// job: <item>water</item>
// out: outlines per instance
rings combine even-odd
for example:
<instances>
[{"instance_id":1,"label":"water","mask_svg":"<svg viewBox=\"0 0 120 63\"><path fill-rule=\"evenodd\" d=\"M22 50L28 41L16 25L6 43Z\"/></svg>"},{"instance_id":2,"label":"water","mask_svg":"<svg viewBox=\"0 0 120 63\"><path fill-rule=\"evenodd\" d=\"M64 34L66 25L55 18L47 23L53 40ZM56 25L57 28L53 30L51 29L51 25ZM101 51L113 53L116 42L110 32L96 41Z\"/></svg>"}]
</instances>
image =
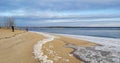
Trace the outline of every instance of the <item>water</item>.
<instances>
[{"instance_id":1,"label":"water","mask_svg":"<svg viewBox=\"0 0 120 63\"><path fill-rule=\"evenodd\" d=\"M29 28L30 31L34 31L43 32L58 33L63 34L67 34L80 35L92 36L103 37L116 38L120 39L120 28Z\"/></svg>"}]
</instances>

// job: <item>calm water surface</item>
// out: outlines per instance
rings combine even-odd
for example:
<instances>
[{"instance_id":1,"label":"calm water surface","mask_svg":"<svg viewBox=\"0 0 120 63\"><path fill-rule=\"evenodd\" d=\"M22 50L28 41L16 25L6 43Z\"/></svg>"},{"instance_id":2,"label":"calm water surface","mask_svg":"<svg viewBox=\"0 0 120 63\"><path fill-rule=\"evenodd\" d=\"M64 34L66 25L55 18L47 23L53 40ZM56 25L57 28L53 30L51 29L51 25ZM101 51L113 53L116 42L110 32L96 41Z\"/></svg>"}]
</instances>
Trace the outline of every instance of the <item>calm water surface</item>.
<instances>
[{"instance_id":1,"label":"calm water surface","mask_svg":"<svg viewBox=\"0 0 120 63\"><path fill-rule=\"evenodd\" d=\"M92 36L103 37L116 38L120 39L120 28L29 28L30 31L34 31L43 32L58 33L63 34L67 34L80 35Z\"/></svg>"}]
</instances>

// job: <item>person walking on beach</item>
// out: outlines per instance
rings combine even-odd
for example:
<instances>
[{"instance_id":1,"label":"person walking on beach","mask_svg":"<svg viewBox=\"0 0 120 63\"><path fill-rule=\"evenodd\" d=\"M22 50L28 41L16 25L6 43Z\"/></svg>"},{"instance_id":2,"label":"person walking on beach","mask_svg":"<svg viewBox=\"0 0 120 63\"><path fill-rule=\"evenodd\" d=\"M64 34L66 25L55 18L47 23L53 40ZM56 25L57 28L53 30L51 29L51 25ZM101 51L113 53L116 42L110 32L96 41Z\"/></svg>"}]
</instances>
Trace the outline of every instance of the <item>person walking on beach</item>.
<instances>
[{"instance_id":1,"label":"person walking on beach","mask_svg":"<svg viewBox=\"0 0 120 63\"><path fill-rule=\"evenodd\" d=\"M14 26L11 26L12 32L14 32Z\"/></svg>"},{"instance_id":2,"label":"person walking on beach","mask_svg":"<svg viewBox=\"0 0 120 63\"><path fill-rule=\"evenodd\" d=\"M26 29L27 33L28 31L28 26Z\"/></svg>"}]
</instances>

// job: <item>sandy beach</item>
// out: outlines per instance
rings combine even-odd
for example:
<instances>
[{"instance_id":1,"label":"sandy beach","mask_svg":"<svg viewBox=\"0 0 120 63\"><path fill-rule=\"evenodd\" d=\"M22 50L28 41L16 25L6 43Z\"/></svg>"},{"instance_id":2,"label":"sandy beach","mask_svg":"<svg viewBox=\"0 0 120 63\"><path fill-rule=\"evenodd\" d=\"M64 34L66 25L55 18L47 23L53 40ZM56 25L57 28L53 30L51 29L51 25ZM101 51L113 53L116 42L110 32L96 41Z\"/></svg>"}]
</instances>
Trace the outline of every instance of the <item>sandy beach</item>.
<instances>
[{"instance_id":1,"label":"sandy beach","mask_svg":"<svg viewBox=\"0 0 120 63\"><path fill-rule=\"evenodd\" d=\"M103 62L108 63L119 63L120 61L120 51L119 49L120 45L120 41L119 39L115 39L102 37L83 36L72 35L62 34L44 33L38 32L34 32L40 34L46 37L45 40L40 41L36 44L34 48L34 53L37 60L38 58L39 62L46 63L102 63L100 62L105 63ZM39 53L40 52L42 53Z\"/></svg>"},{"instance_id":2,"label":"sandy beach","mask_svg":"<svg viewBox=\"0 0 120 63\"><path fill-rule=\"evenodd\" d=\"M49 56L49 59L54 60L54 63L83 63L80 59L75 57L72 53L74 50L74 49L66 47L67 44L74 44L74 45L87 47L88 46L95 46L96 44L95 43L91 43L87 41L79 40L67 37L61 36L56 36L58 37L54 40L45 44L44 44L43 48L45 55ZM51 53L48 53L49 52Z\"/></svg>"},{"instance_id":3,"label":"sandy beach","mask_svg":"<svg viewBox=\"0 0 120 63\"><path fill-rule=\"evenodd\" d=\"M0 0L0 63L120 63L120 0L69 0Z\"/></svg>"},{"instance_id":4,"label":"sandy beach","mask_svg":"<svg viewBox=\"0 0 120 63\"><path fill-rule=\"evenodd\" d=\"M1 49L0 54L0 63L9 63L7 62L12 63L39 63L37 59L34 58L34 54L31 52L33 52L33 48L36 43L41 40L44 39L44 36L36 33L29 32L16 30L15 32L11 32L11 30L4 29L0 29L0 51ZM73 51L73 50L74 49L65 47L65 44L70 43L83 46L91 46L95 45L95 44L87 42L88 41L81 41L70 38L59 36L58 38L54 38L56 39L52 41L45 44L44 45L42 49L44 53L44 55L47 55L48 57L48 59L54 60L54 63L66 63L68 60L69 62L67 63L72 63L74 62L78 63L83 62L81 61L76 58L71 54L69 53ZM54 53L51 52L55 51L54 52ZM60 57L61 59L58 58ZM57 58L59 59L56 59Z\"/></svg>"},{"instance_id":5,"label":"sandy beach","mask_svg":"<svg viewBox=\"0 0 120 63\"><path fill-rule=\"evenodd\" d=\"M11 32L11 30L4 29L0 29L0 63L39 63L35 58L34 60L34 56L32 52L33 52L33 47L35 43L36 45L37 41L44 39L42 38L45 38L41 35L35 34L37 33L33 33L22 31L16 30L15 32Z\"/></svg>"},{"instance_id":6,"label":"sandy beach","mask_svg":"<svg viewBox=\"0 0 120 63\"><path fill-rule=\"evenodd\" d=\"M17 30L15 32L11 32L11 30L7 29L0 29L0 63L84 63L88 61L90 62L88 63L98 63L101 61L97 62L97 61L102 58L105 62L106 61L106 63L111 63L114 61L111 61L104 60L105 58L110 57L113 55L114 59L116 59L115 61L117 61L119 63L119 57L116 56L119 55L119 51L116 51L116 50L106 46L103 45L105 44L102 44L96 41L97 42L91 42L86 40L78 39L71 37L63 35L55 34L46 33L36 32L29 32ZM101 57L95 59L94 56ZM108 51L104 51L104 49L109 49ZM91 58L89 58L89 54L91 54ZM102 56L102 55L107 55L105 56L107 57ZM110 52L114 50L115 50L114 52ZM107 56L108 53L109 54L111 55L109 55ZM99 55L97 54L100 53ZM113 54L114 53L116 54ZM104 59L103 58L104 57Z\"/></svg>"}]
</instances>

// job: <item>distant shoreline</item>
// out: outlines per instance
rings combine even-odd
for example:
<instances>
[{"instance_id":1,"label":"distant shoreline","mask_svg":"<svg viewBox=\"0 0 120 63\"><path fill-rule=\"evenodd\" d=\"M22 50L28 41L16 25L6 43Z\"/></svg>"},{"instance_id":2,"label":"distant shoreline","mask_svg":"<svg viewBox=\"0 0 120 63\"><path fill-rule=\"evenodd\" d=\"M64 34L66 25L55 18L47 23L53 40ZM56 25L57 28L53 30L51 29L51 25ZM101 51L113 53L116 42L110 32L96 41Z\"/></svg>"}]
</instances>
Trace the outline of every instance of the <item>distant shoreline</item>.
<instances>
[{"instance_id":1,"label":"distant shoreline","mask_svg":"<svg viewBox=\"0 0 120 63\"><path fill-rule=\"evenodd\" d=\"M49 27L28 27L31 28L120 28L120 27L70 27L58 26L51 26ZM25 27L17 27L20 28L27 28Z\"/></svg>"},{"instance_id":2,"label":"distant shoreline","mask_svg":"<svg viewBox=\"0 0 120 63\"><path fill-rule=\"evenodd\" d=\"M85 27L81 28L83 27L79 28L81 27L75 28L76 27L72 28L68 27L70 28L64 28L60 27L62 28L54 27L27 27L29 30L30 31L34 31L43 32L56 33L70 34L81 35L95 36L102 37L107 37L116 38L120 38L120 34L119 36L120 32L120 27L118 28L114 28L116 27L112 28L108 27L110 28L106 27L107 28L101 27L102 28L98 27L100 28L95 27L97 28L93 27L95 28L89 27L90 28ZM26 30L26 27L25 27L21 28L23 27L19 28L19 29L24 30Z\"/></svg>"}]
</instances>

